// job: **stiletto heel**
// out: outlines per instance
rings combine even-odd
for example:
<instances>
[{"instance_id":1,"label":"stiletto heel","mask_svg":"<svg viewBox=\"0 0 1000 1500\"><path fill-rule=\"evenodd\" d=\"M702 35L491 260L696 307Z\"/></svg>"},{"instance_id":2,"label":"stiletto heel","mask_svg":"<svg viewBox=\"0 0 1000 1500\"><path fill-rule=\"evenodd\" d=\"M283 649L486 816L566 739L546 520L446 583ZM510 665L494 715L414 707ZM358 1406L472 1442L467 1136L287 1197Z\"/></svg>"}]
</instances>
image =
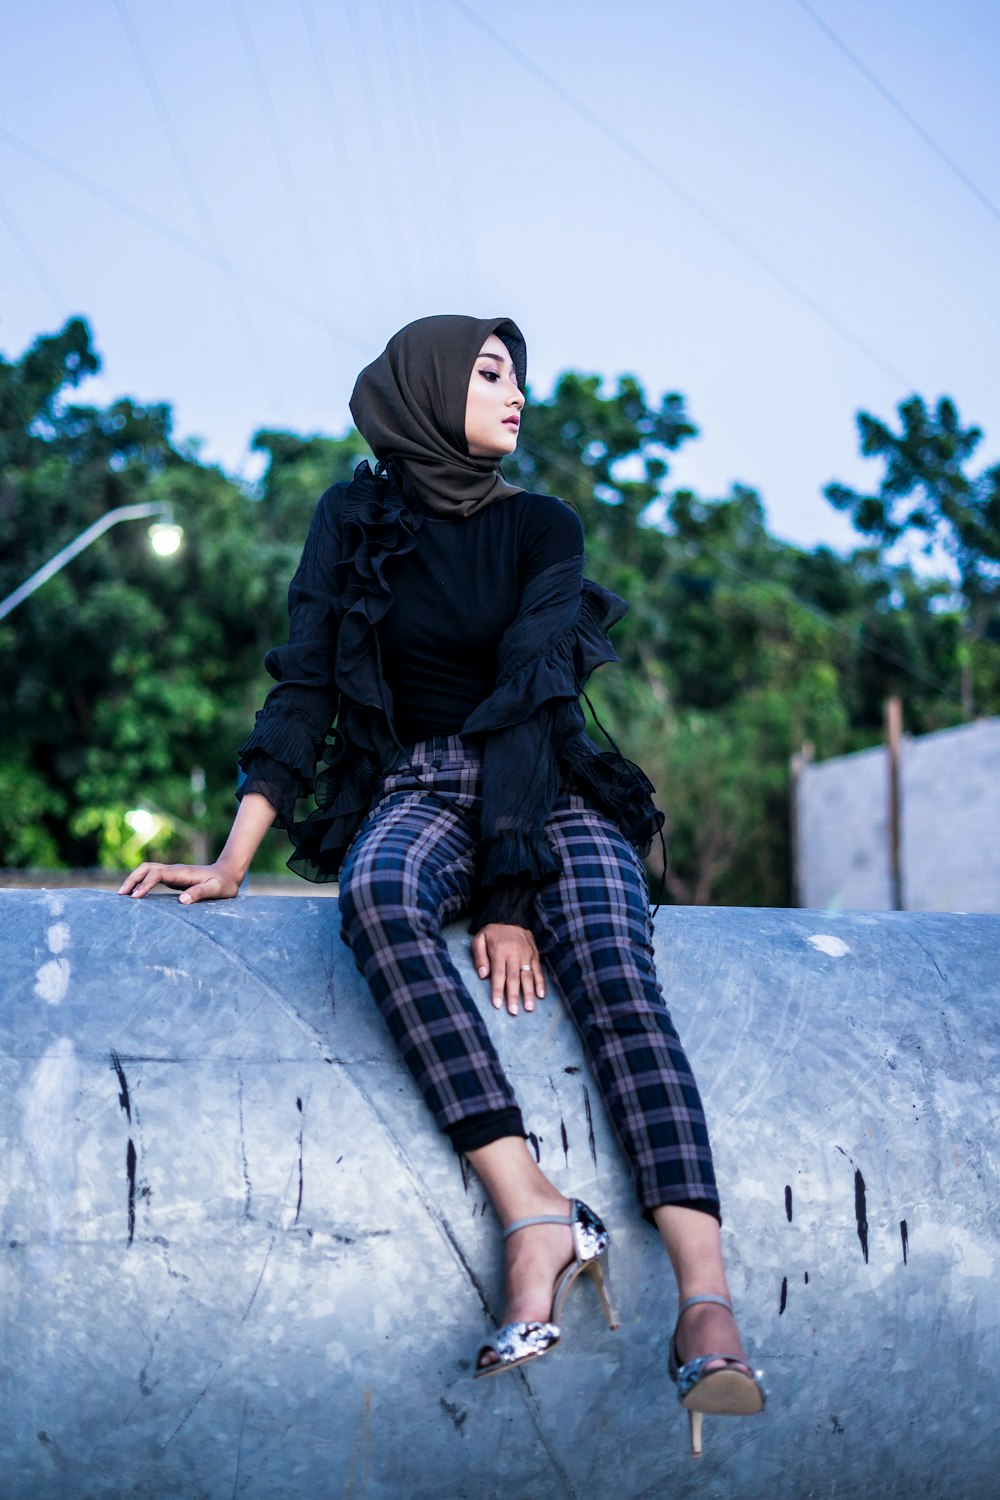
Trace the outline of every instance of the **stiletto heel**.
<instances>
[{"instance_id":1,"label":"stiletto heel","mask_svg":"<svg viewBox=\"0 0 1000 1500\"><path fill-rule=\"evenodd\" d=\"M565 1299L574 1284L585 1271L594 1280L609 1327L613 1330L621 1327L611 1300L608 1260L609 1233L601 1220L585 1203L573 1199L569 1217L546 1215L519 1220L504 1229L504 1239L521 1229L538 1224L568 1225L572 1232L574 1257L561 1274L555 1288L548 1322L518 1322L505 1325L479 1347L475 1358L474 1379L497 1374L540 1357L558 1344L561 1335L560 1322ZM496 1361L483 1365L479 1362L488 1350L498 1355Z\"/></svg>"},{"instance_id":2,"label":"stiletto heel","mask_svg":"<svg viewBox=\"0 0 1000 1500\"><path fill-rule=\"evenodd\" d=\"M620 1329L620 1320L614 1308L608 1261L608 1251L604 1250L594 1261L589 1263L587 1268L597 1288L609 1329L613 1331Z\"/></svg>"},{"instance_id":3,"label":"stiletto heel","mask_svg":"<svg viewBox=\"0 0 1000 1500\"><path fill-rule=\"evenodd\" d=\"M754 1372L744 1360L735 1356L712 1352L698 1357L681 1366L677 1346L677 1328L684 1313L691 1306L701 1303L719 1304L732 1313L732 1304L725 1298L712 1293L690 1297L681 1305L670 1346L668 1372L678 1388L678 1399L689 1415L692 1458L702 1457L702 1420L704 1414L725 1415L753 1415L763 1410L766 1400L761 1371ZM722 1361L721 1367L706 1371L706 1364Z\"/></svg>"}]
</instances>

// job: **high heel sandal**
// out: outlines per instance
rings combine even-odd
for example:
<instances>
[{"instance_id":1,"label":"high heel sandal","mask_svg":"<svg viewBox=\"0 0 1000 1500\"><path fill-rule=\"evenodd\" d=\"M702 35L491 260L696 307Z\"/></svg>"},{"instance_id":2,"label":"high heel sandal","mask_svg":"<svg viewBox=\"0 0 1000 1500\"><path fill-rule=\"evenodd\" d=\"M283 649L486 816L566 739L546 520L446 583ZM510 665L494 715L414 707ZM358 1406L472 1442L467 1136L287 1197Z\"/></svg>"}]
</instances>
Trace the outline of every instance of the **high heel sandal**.
<instances>
[{"instance_id":1,"label":"high heel sandal","mask_svg":"<svg viewBox=\"0 0 1000 1500\"><path fill-rule=\"evenodd\" d=\"M587 1273L594 1280L610 1330L619 1329L620 1323L610 1299L610 1282L608 1272L608 1250L610 1235L600 1218L583 1202L572 1199L569 1216L544 1215L522 1219L511 1224L503 1231L505 1240L520 1229L539 1224L569 1225L572 1232L574 1257L561 1274L556 1285L548 1322L526 1321L506 1324L480 1346L475 1357L474 1379L494 1375L514 1368L549 1352L559 1341L562 1308L569 1290L582 1273ZM484 1365L480 1364L484 1354L491 1351L497 1355L497 1360Z\"/></svg>"},{"instance_id":2,"label":"high heel sandal","mask_svg":"<svg viewBox=\"0 0 1000 1500\"><path fill-rule=\"evenodd\" d=\"M677 1328L685 1311L697 1303L712 1303L722 1305L732 1314L732 1304L724 1297L712 1293L690 1297L680 1307L670 1348L668 1371L678 1388L678 1400L689 1413L692 1458L702 1457L702 1420L704 1414L727 1415L749 1415L759 1413L765 1405L765 1391L760 1382L763 1371L753 1372L744 1359L720 1353L708 1353L680 1365L677 1344ZM725 1366L707 1371L704 1366L715 1361L723 1361Z\"/></svg>"}]
</instances>

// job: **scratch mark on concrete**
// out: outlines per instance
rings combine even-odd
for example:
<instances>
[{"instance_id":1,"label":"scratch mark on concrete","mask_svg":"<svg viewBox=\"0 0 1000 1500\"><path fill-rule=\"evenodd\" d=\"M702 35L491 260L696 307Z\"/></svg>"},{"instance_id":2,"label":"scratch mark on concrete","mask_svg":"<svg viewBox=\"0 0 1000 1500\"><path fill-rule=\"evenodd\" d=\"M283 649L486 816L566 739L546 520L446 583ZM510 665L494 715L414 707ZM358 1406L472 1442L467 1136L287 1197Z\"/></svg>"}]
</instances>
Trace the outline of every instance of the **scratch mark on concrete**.
<instances>
[{"instance_id":1,"label":"scratch mark on concrete","mask_svg":"<svg viewBox=\"0 0 1000 1500\"><path fill-rule=\"evenodd\" d=\"M296 1105L300 1118L300 1122L297 1140L298 1148L298 1193L294 1223L298 1224L302 1205L304 1181L303 1160L303 1130L302 1117L303 1109L301 1097L296 1097Z\"/></svg>"},{"instance_id":2,"label":"scratch mark on concrete","mask_svg":"<svg viewBox=\"0 0 1000 1500\"><path fill-rule=\"evenodd\" d=\"M238 1492L242 1445L247 1416L247 1398L244 1394L240 1429L238 1439L235 1470L232 1494L232 1500L236 1500Z\"/></svg>"},{"instance_id":3,"label":"scratch mark on concrete","mask_svg":"<svg viewBox=\"0 0 1000 1500\"><path fill-rule=\"evenodd\" d=\"M130 1124L132 1120L130 1097L128 1086L121 1059L118 1053L113 1050L110 1055L112 1064L118 1079L119 1085L118 1101Z\"/></svg>"},{"instance_id":4,"label":"scratch mark on concrete","mask_svg":"<svg viewBox=\"0 0 1000 1500\"><path fill-rule=\"evenodd\" d=\"M597 1162L596 1143L594 1134L592 1110L588 1088L584 1083L582 1086L584 1103L588 1132L588 1143L593 1162L596 1168Z\"/></svg>"},{"instance_id":5,"label":"scratch mark on concrete","mask_svg":"<svg viewBox=\"0 0 1000 1500\"><path fill-rule=\"evenodd\" d=\"M561 1116L560 1121L561 1142L564 1155L564 1163L568 1168L568 1155L569 1147L567 1131L564 1121Z\"/></svg>"},{"instance_id":6,"label":"scratch mark on concrete","mask_svg":"<svg viewBox=\"0 0 1000 1500\"><path fill-rule=\"evenodd\" d=\"M908 1230L907 1221L902 1219L899 1226L901 1239L903 1260L904 1266L908 1264Z\"/></svg>"},{"instance_id":7,"label":"scratch mark on concrete","mask_svg":"<svg viewBox=\"0 0 1000 1500\"><path fill-rule=\"evenodd\" d=\"M468 1410L448 1401L443 1396L438 1399L442 1410L452 1421L456 1432L460 1432L468 1416Z\"/></svg>"},{"instance_id":8,"label":"scratch mark on concrete","mask_svg":"<svg viewBox=\"0 0 1000 1500\"><path fill-rule=\"evenodd\" d=\"M196 907L186 909L173 901L149 908L153 915L180 922L203 941L220 950L233 965L251 977L285 1012L322 1056L326 1056L326 1045L316 1029L287 996L280 990L259 970L245 959L235 948L224 942L199 924ZM248 1019L244 1015L243 1025Z\"/></svg>"},{"instance_id":9,"label":"scratch mark on concrete","mask_svg":"<svg viewBox=\"0 0 1000 1500\"><path fill-rule=\"evenodd\" d=\"M947 984L948 980L947 976L942 970L930 948L917 936L904 928L902 929L911 940L930 961L939 977L943 983Z\"/></svg>"},{"instance_id":10,"label":"scratch mark on concrete","mask_svg":"<svg viewBox=\"0 0 1000 1500\"><path fill-rule=\"evenodd\" d=\"M258 1278L244 1312L240 1320L241 1326L245 1323L251 1311L263 1281L274 1245L276 1236L272 1234Z\"/></svg>"},{"instance_id":11,"label":"scratch mark on concrete","mask_svg":"<svg viewBox=\"0 0 1000 1500\"><path fill-rule=\"evenodd\" d=\"M238 1071L237 1075L238 1083L238 1102L241 1162L243 1180L245 1189L244 1204L244 1220L248 1222L251 1218L251 1209L252 1187L249 1175L244 1126L244 1103L243 1092L244 1088L242 1073Z\"/></svg>"},{"instance_id":12,"label":"scratch mark on concrete","mask_svg":"<svg viewBox=\"0 0 1000 1500\"><path fill-rule=\"evenodd\" d=\"M134 1143L130 1135L127 1143L126 1160L126 1165L128 1185L128 1204L127 1208L128 1226L127 1245L131 1246L134 1240L135 1224L136 1176L136 1167L137 1161Z\"/></svg>"},{"instance_id":13,"label":"scratch mark on concrete","mask_svg":"<svg viewBox=\"0 0 1000 1500\"><path fill-rule=\"evenodd\" d=\"M784 1198L786 1215L788 1222L792 1222L793 1215L792 1198L792 1189L790 1185L786 1185L784 1189Z\"/></svg>"},{"instance_id":14,"label":"scratch mark on concrete","mask_svg":"<svg viewBox=\"0 0 1000 1500\"><path fill-rule=\"evenodd\" d=\"M174 1430L162 1445L164 1450L174 1441L187 1423L207 1393L225 1362L224 1358L218 1361L204 1385ZM258 1279L240 1321L241 1326L246 1322L257 1296L264 1277L275 1242L275 1235L272 1234Z\"/></svg>"},{"instance_id":15,"label":"scratch mark on concrete","mask_svg":"<svg viewBox=\"0 0 1000 1500\"><path fill-rule=\"evenodd\" d=\"M863 1177L853 1160L842 1147L836 1145L835 1150L845 1157L854 1169L854 1183L855 1213L858 1237L862 1247L865 1263L869 1262L868 1233L868 1227L866 1204L866 1185Z\"/></svg>"},{"instance_id":16,"label":"scratch mark on concrete","mask_svg":"<svg viewBox=\"0 0 1000 1500\"><path fill-rule=\"evenodd\" d=\"M786 1309L787 1303L787 1299L788 1283L787 1276L782 1278L779 1307L779 1316L783 1314Z\"/></svg>"},{"instance_id":17,"label":"scratch mark on concrete","mask_svg":"<svg viewBox=\"0 0 1000 1500\"><path fill-rule=\"evenodd\" d=\"M866 1215L866 1187L861 1171L855 1168L855 1211L858 1236L863 1252L865 1263L869 1261L868 1236L868 1223Z\"/></svg>"}]
</instances>

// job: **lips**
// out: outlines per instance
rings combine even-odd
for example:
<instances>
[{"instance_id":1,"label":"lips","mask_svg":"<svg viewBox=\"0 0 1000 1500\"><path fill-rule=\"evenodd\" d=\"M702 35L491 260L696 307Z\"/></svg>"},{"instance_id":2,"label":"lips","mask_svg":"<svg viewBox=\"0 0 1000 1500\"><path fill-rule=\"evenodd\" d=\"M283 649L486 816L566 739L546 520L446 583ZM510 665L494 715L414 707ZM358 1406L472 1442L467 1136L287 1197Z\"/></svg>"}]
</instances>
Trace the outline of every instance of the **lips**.
<instances>
[{"instance_id":1,"label":"lips","mask_svg":"<svg viewBox=\"0 0 1000 1500\"><path fill-rule=\"evenodd\" d=\"M504 420L503 425L507 425L512 427L517 431L519 427L519 417L511 417Z\"/></svg>"}]
</instances>

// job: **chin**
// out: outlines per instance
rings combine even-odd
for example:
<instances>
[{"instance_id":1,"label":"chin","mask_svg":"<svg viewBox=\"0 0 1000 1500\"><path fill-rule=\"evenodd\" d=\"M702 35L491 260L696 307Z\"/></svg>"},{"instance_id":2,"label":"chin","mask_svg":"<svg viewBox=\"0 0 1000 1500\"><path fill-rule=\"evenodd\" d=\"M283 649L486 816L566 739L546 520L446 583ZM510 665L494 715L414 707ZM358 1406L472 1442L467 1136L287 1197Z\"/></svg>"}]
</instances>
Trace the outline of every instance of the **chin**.
<instances>
[{"instance_id":1,"label":"chin","mask_svg":"<svg viewBox=\"0 0 1000 1500\"><path fill-rule=\"evenodd\" d=\"M498 460L510 455L517 448L517 434L505 434L502 438L469 446L470 456L496 459Z\"/></svg>"}]
</instances>

